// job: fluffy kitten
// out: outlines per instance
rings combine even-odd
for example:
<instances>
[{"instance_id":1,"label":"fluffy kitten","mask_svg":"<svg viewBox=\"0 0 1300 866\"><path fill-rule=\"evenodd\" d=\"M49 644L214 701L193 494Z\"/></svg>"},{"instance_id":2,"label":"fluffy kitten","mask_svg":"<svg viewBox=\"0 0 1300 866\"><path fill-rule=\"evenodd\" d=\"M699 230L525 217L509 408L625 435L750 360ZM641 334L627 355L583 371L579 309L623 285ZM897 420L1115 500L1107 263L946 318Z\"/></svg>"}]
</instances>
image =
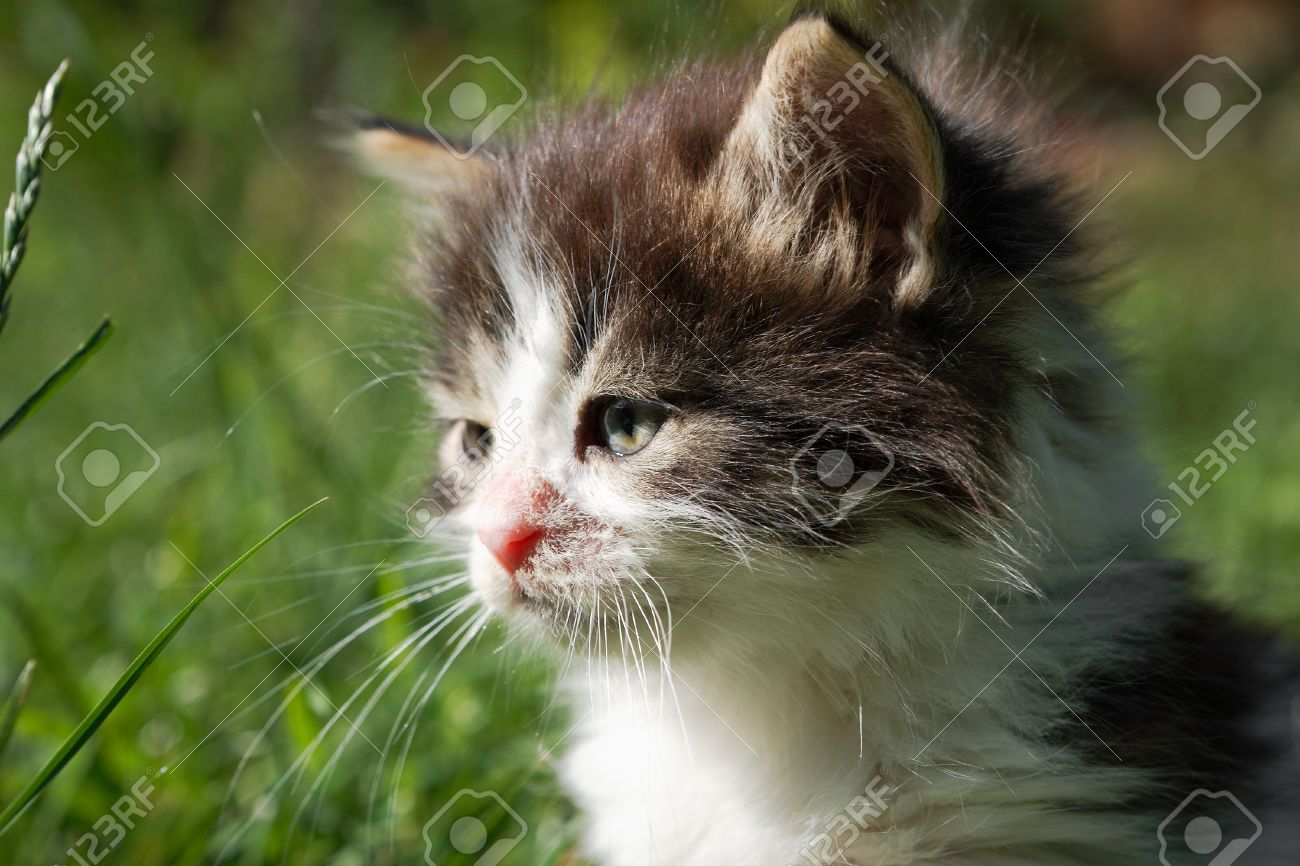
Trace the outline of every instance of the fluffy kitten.
<instances>
[{"instance_id":1,"label":"fluffy kitten","mask_svg":"<svg viewBox=\"0 0 1300 866\"><path fill-rule=\"evenodd\" d=\"M1138 518L1149 496L1117 403L1113 357L1094 311L1094 255L1079 224L1098 195L1077 202L1055 168L1045 120L994 85L992 73L958 63L951 36L906 51L896 36L884 48L826 14L798 15L754 63L689 65L614 109L598 103L539 120L524 141L497 137L466 161L423 132L379 120L365 123L357 146L375 167L407 182L425 209L417 278L440 324L429 391L449 429L442 458L454 471L434 489L484 602L569 653L564 682L574 721L561 776L585 814L583 853L606 866L767 866L828 862L869 866L1214 863L1271 866L1297 862L1293 700L1267 654L1192 599L1183 567L1158 561ZM1230 791L1263 826L1255 827L1221 792Z\"/></svg>"}]
</instances>

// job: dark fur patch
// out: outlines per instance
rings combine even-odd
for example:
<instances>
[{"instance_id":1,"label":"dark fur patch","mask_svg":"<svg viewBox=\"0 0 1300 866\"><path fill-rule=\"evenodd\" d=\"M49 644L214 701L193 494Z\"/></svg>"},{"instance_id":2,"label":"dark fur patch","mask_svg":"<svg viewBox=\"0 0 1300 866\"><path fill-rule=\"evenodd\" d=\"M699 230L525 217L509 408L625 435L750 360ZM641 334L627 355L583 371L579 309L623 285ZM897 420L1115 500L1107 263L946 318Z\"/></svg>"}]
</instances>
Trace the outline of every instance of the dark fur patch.
<instances>
[{"instance_id":1,"label":"dark fur patch","mask_svg":"<svg viewBox=\"0 0 1300 866\"><path fill-rule=\"evenodd\" d=\"M1276 641L1232 622L1225 612L1191 600L1172 612L1133 649L1133 654L1122 662L1085 673L1077 688L1084 705L1083 720L1130 766L1148 767L1163 784L1163 791L1151 792L1135 805L1149 811L1163 806L1151 797L1163 797L1170 809L1195 788L1250 790L1265 768L1279 764L1288 745L1268 737L1258 721L1269 699L1287 688L1285 679L1270 671L1269 660L1281 657ZM1082 726L1068 734L1076 745L1095 749L1098 763L1113 759Z\"/></svg>"}]
</instances>

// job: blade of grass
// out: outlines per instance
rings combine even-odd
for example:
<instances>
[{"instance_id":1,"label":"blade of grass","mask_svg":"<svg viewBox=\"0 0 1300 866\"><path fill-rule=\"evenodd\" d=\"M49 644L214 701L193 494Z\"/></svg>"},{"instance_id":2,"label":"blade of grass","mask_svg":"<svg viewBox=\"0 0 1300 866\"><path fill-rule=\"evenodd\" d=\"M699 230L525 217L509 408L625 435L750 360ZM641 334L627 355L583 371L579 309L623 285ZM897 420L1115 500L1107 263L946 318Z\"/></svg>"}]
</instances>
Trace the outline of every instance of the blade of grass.
<instances>
[{"instance_id":1,"label":"blade of grass","mask_svg":"<svg viewBox=\"0 0 1300 866\"><path fill-rule=\"evenodd\" d=\"M27 661L19 673L0 713L0 763L2 763L3 757L17 720L18 714L25 702L35 663L35 659Z\"/></svg>"},{"instance_id":2,"label":"blade of grass","mask_svg":"<svg viewBox=\"0 0 1300 866\"><path fill-rule=\"evenodd\" d=\"M29 112L27 130L15 161L15 188L4 210L3 231L0 235L0 332L8 321L12 283L26 250L29 221L40 193L42 167L53 132L53 113L68 67L68 61L64 60L37 96ZM113 324L106 316L93 333L41 383L39 387L0 426L0 441L8 435L46 399L62 387L103 344L112 333Z\"/></svg>"},{"instance_id":3,"label":"blade of grass","mask_svg":"<svg viewBox=\"0 0 1300 866\"><path fill-rule=\"evenodd\" d=\"M10 416L0 427L0 440L2 440L70 379L82 365L100 349L111 335L115 326L106 315L92 334L66 358Z\"/></svg>"},{"instance_id":4,"label":"blade of grass","mask_svg":"<svg viewBox=\"0 0 1300 866\"><path fill-rule=\"evenodd\" d=\"M9 289L26 249L27 225L39 195L43 159L47 152L53 130L52 121L54 110L68 67L68 61L64 60L38 94L29 112L27 129L15 162L15 190L10 196L4 212L3 233L0 237L0 332L7 321L11 298Z\"/></svg>"},{"instance_id":5,"label":"blade of grass","mask_svg":"<svg viewBox=\"0 0 1300 866\"><path fill-rule=\"evenodd\" d=\"M326 501L325 497L308 506L278 526L232 563L197 593L194 597L153 639L128 667L108 692L83 720L21 793L0 814L0 835L5 834L15 821L85 744L204 600L211 594L233 573L279 535Z\"/></svg>"}]
</instances>

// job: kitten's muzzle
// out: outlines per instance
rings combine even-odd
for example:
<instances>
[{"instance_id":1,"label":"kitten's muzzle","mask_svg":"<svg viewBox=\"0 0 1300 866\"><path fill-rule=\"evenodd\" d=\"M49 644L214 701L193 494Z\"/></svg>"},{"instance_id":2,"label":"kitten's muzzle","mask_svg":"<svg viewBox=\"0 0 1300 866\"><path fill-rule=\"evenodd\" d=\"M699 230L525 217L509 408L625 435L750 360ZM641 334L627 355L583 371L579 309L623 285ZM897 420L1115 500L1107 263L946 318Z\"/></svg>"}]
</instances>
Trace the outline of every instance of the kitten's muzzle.
<instances>
[{"instance_id":1,"label":"kitten's muzzle","mask_svg":"<svg viewBox=\"0 0 1300 866\"><path fill-rule=\"evenodd\" d=\"M547 536L548 530L544 520L548 511L560 496L554 487L544 480L507 472L492 478L485 493L476 530L479 539L507 573L513 577L530 559Z\"/></svg>"}]
</instances>

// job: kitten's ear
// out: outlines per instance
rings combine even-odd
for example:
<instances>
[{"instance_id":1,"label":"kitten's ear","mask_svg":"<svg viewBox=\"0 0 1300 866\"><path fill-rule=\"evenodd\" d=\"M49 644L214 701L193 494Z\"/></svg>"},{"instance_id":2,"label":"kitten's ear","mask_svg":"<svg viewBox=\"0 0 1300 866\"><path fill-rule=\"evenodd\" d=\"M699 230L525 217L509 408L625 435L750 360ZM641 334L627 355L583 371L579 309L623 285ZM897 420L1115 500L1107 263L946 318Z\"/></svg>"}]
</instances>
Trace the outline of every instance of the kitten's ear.
<instances>
[{"instance_id":1,"label":"kitten's ear","mask_svg":"<svg viewBox=\"0 0 1300 866\"><path fill-rule=\"evenodd\" d=\"M338 131L336 141L367 173L395 183L414 196L429 194L438 195L465 191L480 182L490 170L490 159L477 153L465 157L422 127L359 112L353 111L325 117Z\"/></svg>"},{"instance_id":2,"label":"kitten's ear","mask_svg":"<svg viewBox=\"0 0 1300 866\"><path fill-rule=\"evenodd\" d=\"M873 273L895 282L895 296L900 306L916 306L933 285L935 238L943 211L943 152L931 111L923 97L890 61L879 43L868 42L828 16L815 13L794 18L770 48L754 91L749 95L727 140L720 163L725 186L752 208L781 215L785 231L805 236L824 230L841 236L848 220L858 229L851 233L864 248L852 254L869 256ZM772 197L785 199L785 206L772 207Z\"/></svg>"}]
</instances>

